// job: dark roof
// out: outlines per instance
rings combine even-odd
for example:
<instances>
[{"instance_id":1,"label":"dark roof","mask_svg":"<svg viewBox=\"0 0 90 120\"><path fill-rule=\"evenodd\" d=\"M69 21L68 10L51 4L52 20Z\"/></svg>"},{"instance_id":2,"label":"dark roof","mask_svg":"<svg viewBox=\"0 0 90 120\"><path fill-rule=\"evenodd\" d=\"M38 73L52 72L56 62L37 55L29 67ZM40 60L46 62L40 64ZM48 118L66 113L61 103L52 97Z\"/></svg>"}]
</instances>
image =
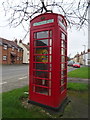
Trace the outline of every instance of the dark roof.
<instances>
[{"instance_id":1,"label":"dark roof","mask_svg":"<svg viewBox=\"0 0 90 120\"><path fill-rule=\"evenodd\" d=\"M3 38L0 38L0 45L7 45L9 47L13 47L17 49L18 48L23 49L17 45L15 41L13 41L7 40Z\"/></svg>"}]
</instances>

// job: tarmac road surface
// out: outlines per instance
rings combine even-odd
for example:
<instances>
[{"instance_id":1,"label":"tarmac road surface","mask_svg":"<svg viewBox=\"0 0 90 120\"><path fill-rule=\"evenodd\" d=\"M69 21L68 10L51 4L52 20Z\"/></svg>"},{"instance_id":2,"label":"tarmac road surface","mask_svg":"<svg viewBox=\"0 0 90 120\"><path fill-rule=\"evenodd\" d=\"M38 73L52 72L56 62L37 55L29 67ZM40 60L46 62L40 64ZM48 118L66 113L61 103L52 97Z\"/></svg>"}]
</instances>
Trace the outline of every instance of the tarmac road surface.
<instances>
[{"instance_id":1,"label":"tarmac road surface","mask_svg":"<svg viewBox=\"0 0 90 120\"><path fill-rule=\"evenodd\" d=\"M20 88L24 86L28 85L29 82L28 77L29 69L28 65L3 65L2 68L2 82L0 82L0 88L2 85L2 92L10 91L11 90L16 88Z\"/></svg>"}]
</instances>

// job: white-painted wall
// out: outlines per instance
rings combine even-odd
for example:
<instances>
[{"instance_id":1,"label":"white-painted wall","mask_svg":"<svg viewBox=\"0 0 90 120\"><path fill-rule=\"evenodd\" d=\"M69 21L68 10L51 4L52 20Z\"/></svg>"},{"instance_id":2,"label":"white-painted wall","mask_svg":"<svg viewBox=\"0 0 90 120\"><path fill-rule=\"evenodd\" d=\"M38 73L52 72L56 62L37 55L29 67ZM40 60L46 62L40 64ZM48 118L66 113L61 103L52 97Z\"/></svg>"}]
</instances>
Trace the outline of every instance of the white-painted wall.
<instances>
[{"instance_id":1,"label":"white-painted wall","mask_svg":"<svg viewBox=\"0 0 90 120\"><path fill-rule=\"evenodd\" d=\"M17 43L22 49L23 47L23 63L29 63L29 52L25 46L21 43Z\"/></svg>"}]
</instances>

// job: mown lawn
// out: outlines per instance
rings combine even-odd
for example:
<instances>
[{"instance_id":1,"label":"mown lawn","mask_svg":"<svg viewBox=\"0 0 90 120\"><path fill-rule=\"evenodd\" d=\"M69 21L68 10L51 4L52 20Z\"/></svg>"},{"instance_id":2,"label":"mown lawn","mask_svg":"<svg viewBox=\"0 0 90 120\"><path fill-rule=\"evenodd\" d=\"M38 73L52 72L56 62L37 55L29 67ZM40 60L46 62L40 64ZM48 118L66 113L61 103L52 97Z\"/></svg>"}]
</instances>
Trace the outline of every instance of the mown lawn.
<instances>
[{"instance_id":1,"label":"mown lawn","mask_svg":"<svg viewBox=\"0 0 90 120\"><path fill-rule=\"evenodd\" d=\"M89 86L87 85L89 84L81 83L68 83L68 90L81 91L87 91Z\"/></svg>"},{"instance_id":2,"label":"mown lawn","mask_svg":"<svg viewBox=\"0 0 90 120\"><path fill-rule=\"evenodd\" d=\"M43 112L43 108L42 108L38 106L34 106L33 108L29 109L23 107L20 99L22 96L25 97L27 97L26 93L25 95L24 92L28 91L28 87L26 87L17 89L7 92L3 93L2 96L2 117L5 118L51 118L52 116L55 117L56 115L49 116L51 115L47 114L47 112ZM76 83L72 84L74 83L68 83L68 88L69 92L71 90L77 91L75 92L80 91L87 91L88 87L86 84L82 84ZM73 112L72 116L74 114ZM69 112L68 114L70 114ZM67 117L69 117L68 115ZM70 113L70 110L69 111Z\"/></svg>"},{"instance_id":3,"label":"mown lawn","mask_svg":"<svg viewBox=\"0 0 90 120\"><path fill-rule=\"evenodd\" d=\"M23 87L25 88L16 89L9 92L6 92L2 94L2 102L3 100L2 105L2 117L5 118L46 118L49 116L43 113L39 111L41 111L41 110L40 106L38 109L37 107L30 110L24 108L21 103L20 98L20 97L24 96L22 97L26 97L27 96L23 93L26 91L28 91L28 87Z\"/></svg>"},{"instance_id":4,"label":"mown lawn","mask_svg":"<svg viewBox=\"0 0 90 120\"><path fill-rule=\"evenodd\" d=\"M90 69L90 67L82 67L80 68L79 68L75 70L68 72L68 77L83 78L88 78L86 79L90 78L90 73L89 75Z\"/></svg>"}]
</instances>

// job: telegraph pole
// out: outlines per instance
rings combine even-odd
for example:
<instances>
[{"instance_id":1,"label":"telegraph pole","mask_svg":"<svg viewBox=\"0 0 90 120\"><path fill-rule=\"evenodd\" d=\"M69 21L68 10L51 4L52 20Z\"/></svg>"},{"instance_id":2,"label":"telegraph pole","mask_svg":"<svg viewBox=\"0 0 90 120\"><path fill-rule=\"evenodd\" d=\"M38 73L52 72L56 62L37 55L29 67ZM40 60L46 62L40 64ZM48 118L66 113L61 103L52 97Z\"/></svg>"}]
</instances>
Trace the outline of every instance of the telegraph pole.
<instances>
[{"instance_id":1,"label":"telegraph pole","mask_svg":"<svg viewBox=\"0 0 90 120\"><path fill-rule=\"evenodd\" d=\"M88 11L88 48L90 48L90 0L88 0L88 6L89 4Z\"/></svg>"},{"instance_id":2,"label":"telegraph pole","mask_svg":"<svg viewBox=\"0 0 90 120\"><path fill-rule=\"evenodd\" d=\"M90 49L90 0L88 0L88 49ZM88 65L90 62L90 54L88 54Z\"/></svg>"}]
</instances>

